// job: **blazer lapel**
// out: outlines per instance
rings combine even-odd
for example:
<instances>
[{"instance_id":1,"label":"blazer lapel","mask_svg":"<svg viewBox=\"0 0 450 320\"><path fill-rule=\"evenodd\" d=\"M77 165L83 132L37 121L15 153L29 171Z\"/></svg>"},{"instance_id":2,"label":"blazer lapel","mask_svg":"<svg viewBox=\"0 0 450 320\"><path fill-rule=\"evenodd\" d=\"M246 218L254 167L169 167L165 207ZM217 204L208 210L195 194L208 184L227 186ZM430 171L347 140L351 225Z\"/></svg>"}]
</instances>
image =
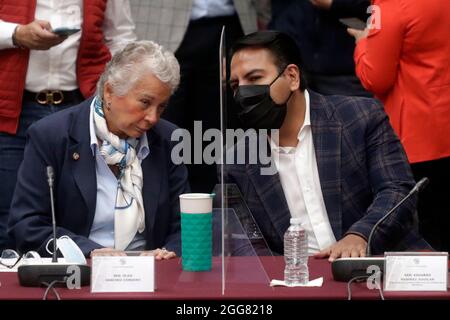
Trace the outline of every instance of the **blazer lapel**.
<instances>
[{"instance_id":1,"label":"blazer lapel","mask_svg":"<svg viewBox=\"0 0 450 320\"><path fill-rule=\"evenodd\" d=\"M87 106L76 117L70 130L70 135L71 139L68 150L68 155L74 181L79 189L88 210L88 215L90 223L92 224L95 214L97 187L95 161L90 144L89 119L89 107L91 103L91 99L86 102ZM143 179L143 194L144 208L146 215L146 228L152 230L155 220L156 209L158 204L161 184L154 181L161 182L159 164L164 160L160 158L159 145L152 145L153 137L153 133L149 131L148 138L150 153L148 157L142 161Z\"/></svg>"},{"instance_id":2,"label":"blazer lapel","mask_svg":"<svg viewBox=\"0 0 450 320\"><path fill-rule=\"evenodd\" d=\"M88 217L91 224L93 220L95 213L97 189L95 161L90 144L89 120L91 99L85 102L85 107L76 115L69 133L71 140L69 143L68 152L68 159L74 180L82 196L88 210Z\"/></svg>"},{"instance_id":3,"label":"blazer lapel","mask_svg":"<svg viewBox=\"0 0 450 320\"><path fill-rule=\"evenodd\" d=\"M153 229L155 221L156 212L159 200L162 179L161 178L161 170L159 170L160 165L159 164L164 162L165 160L161 158L162 152L160 152L160 146L152 143L154 140L154 133L150 131L147 136L150 152L148 156L141 163L143 174L143 191L142 189L145 214L146 218L146 232Z\"/></svg>"},{"instance_id":4,"label":"blazer lapel","mask_svg":"<svg viewBox=\"0 0 450 320\"><path fill-rule=\"evenodd\" d=\"M290 213L285 196L283 191L278 173L271 175L261 175L261 168L265 167L260 164L253 164L251 165L247 165L247 173L252 183L261 202L280 238L283 239L284 233L289 226L290 220Z\"/></svg>"},{"instance_id":5,"label":"blazer lapel","mask_svg":"<svg viewBox=\"0 0 450 320\"><path fill-rule=\"evenodd\" d=\"M341 189L341 140L342 128L340 123L332 119L332 108L328 104L327 100L322 96L309 91L310 95L311 124L316 157L322 192L330 223L336 239L340 239L342 235Z\"/></svg>"}]
</instances>

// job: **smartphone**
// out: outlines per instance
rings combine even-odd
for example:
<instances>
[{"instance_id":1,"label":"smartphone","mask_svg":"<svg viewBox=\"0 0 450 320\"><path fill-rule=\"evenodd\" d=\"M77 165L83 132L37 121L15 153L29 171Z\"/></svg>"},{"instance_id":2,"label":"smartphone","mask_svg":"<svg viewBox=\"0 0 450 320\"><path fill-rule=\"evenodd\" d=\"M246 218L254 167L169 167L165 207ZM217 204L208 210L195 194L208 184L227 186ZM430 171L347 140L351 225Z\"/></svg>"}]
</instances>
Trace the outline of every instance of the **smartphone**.
<instances>
[{"instance_id":1,"label":"smartphone","mask_svg":"<svg viewBox=\"0 0 450 320\"><path fill-rule=\"evenodd\" d=\"M366 22L363 21L363 20L356 18L342 18L338 20L340 21L340 22L350 28L360 30L364 30L367 26Z\"/></svg>"},{"instance_id":2,"label":"smartphone","mask_svg":"<svg viewBox=\"0 0 450 320\"><path fill-rule=\"evenodd\" d=\"M59 36L69 36L75 33L80 31L82 29L78 28L73 28L61 27L59 28L55 28L52 32L58 35Z\"/></svg>"}]
</instances>

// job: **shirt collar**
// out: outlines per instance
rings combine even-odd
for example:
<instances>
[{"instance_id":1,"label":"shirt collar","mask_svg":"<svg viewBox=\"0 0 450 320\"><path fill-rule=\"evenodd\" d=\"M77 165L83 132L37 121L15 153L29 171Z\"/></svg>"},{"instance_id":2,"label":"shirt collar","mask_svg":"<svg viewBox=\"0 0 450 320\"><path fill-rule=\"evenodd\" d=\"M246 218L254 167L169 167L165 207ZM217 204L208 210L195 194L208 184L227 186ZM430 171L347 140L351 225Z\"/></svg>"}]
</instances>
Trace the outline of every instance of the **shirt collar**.
<instances>
[{"instance_id":1,"label":"shirt collar","mask_svg":"<svg viewBox=\"0 0 450 320\"><path fill-rule=\"evenodd\" d=\"M98 148L98 142L97 137L95 133L94 120L94 106L95 98L91 103L90 109L89 126L90 140L90 144L93 155L94 157ZM142 160L146 158L149 154L150 152L148 142L147 134L145 133L139 138L139 142L136 148L137 152L137 155L138 159Z\"/></svg>"},{"instance_id":2,"label":"shirt collar","mask_svg":"<svg viewBox=\"0 0 450 320\"><path fill-rule=\"evenodd\" d=\"M304 91L305 105L305 115L303 124L299 131L298 136L300 136L300 133L305 127L310 126L311 126L310 113L310 96L308 91L306 90Z\"/></svg>"},{"instance_id":3,"label":"shirt collar","mask_svg":"<svg viewBox=\"0 0 450 320\"><path fill-rule=\"evenodd\" d=\"M302 131L307 127L311 127L310 108L310 97L309 93L306 89L304 92L305 104L305 115L303 123L297 135L298 140L300 140L300 136ZM274 140L270 139L270 142L271 150L277 152L289 153L293 153L295 149L295 147L279 147L277 143L276 144Z\"/></svg>"}]
</instances>

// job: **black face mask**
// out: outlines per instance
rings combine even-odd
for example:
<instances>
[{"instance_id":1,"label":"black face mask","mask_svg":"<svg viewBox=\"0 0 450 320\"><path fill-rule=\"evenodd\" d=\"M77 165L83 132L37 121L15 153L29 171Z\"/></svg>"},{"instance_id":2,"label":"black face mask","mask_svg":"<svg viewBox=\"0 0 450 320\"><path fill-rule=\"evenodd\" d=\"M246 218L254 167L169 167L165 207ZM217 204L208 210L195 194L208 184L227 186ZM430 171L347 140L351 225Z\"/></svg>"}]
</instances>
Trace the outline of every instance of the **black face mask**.
<instances>
[{"instance_id":1,"label":"black face mask","mask_svg":"<svg viewBox=\"0 0 450 320\"><path fill-rule=\"evenodd\" d=\"M234 99L240 105L240 110L238 113L238 117L246 128L261 129L278 129L283 125L287 110L287 103L292 95L292 91L285 103L281 104L276 104L270 96L270 87L280 76L285 71L283 70L269 85L243 85L239 86L235 94Z\"/></svg>"}]
</instances>

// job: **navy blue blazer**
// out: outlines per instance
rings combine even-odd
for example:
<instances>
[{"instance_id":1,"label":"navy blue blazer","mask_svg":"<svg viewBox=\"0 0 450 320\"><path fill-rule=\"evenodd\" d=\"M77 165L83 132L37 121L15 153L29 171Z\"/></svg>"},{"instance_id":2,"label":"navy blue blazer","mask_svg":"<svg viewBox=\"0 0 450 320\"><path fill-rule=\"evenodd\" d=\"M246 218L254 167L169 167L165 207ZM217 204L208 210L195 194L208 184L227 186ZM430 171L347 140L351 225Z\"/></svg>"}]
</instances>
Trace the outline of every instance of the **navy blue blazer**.
<instances>
[{"instance_id":1,"label":"navy blue blazer","mask_svg":"<svg viewBox=\"0 0 450 320\"><path fill-rule=\"evenodd\" d=\"M337 240L350 233L359 235L367 240L373 226L381 218L411 190L415 183L405 153L399 140L393 131L382 105L375 99L339 96L324 96L310 91L310 107L311 125L320 181L324 200L332 230ZM278 174L272 175L261 175L261 168L265 166L260 162L255 164L230 164L225 167L225 178L227 183L237 183L248 205L270 248L274 253L283 254L283 236L289 225L290 213ZM393 216L381 224L373 239L371 251L377 255L387 250L432 249L413 229L417 197L412 197L397 210ZM244 144L248 147L248 139L245 140ZM237 145L233 151L237 154L236 148L241 147Z\"/></svg>"},{"instance_id":2,"label":"navy blue blazer","mask_svg":"<svg viewBox=\"0 0 450 320\"><path fill-rule=\"evenodd\" d=\"M94 218L96 205L96 176L95 161L90 144L89 121L91 98L79 105L44 118L33 125L28 131L23 163L18 172L18 178L10 212L8 232L20 251L36 250L40 253L46 255L45 245L52 235L50 197L46 174L46 166L53 166L55 174L54 194L58 237L64 235L70 236L78 245L85 255L102 246L88 239ZM164 246L180 255L181 251L180 234L179 195L189 191L187 168L183 165L174 165L171 160L171 149L175 143L170 140L172 131L176 129L175 125L161 119L147 134L150 151L149 156L142 161L143 179L143 197L145 212L145 227L146 249L152 249ZM79 158L74 157L75 152L79 154Z\"/></svg>"}]
</instances>

